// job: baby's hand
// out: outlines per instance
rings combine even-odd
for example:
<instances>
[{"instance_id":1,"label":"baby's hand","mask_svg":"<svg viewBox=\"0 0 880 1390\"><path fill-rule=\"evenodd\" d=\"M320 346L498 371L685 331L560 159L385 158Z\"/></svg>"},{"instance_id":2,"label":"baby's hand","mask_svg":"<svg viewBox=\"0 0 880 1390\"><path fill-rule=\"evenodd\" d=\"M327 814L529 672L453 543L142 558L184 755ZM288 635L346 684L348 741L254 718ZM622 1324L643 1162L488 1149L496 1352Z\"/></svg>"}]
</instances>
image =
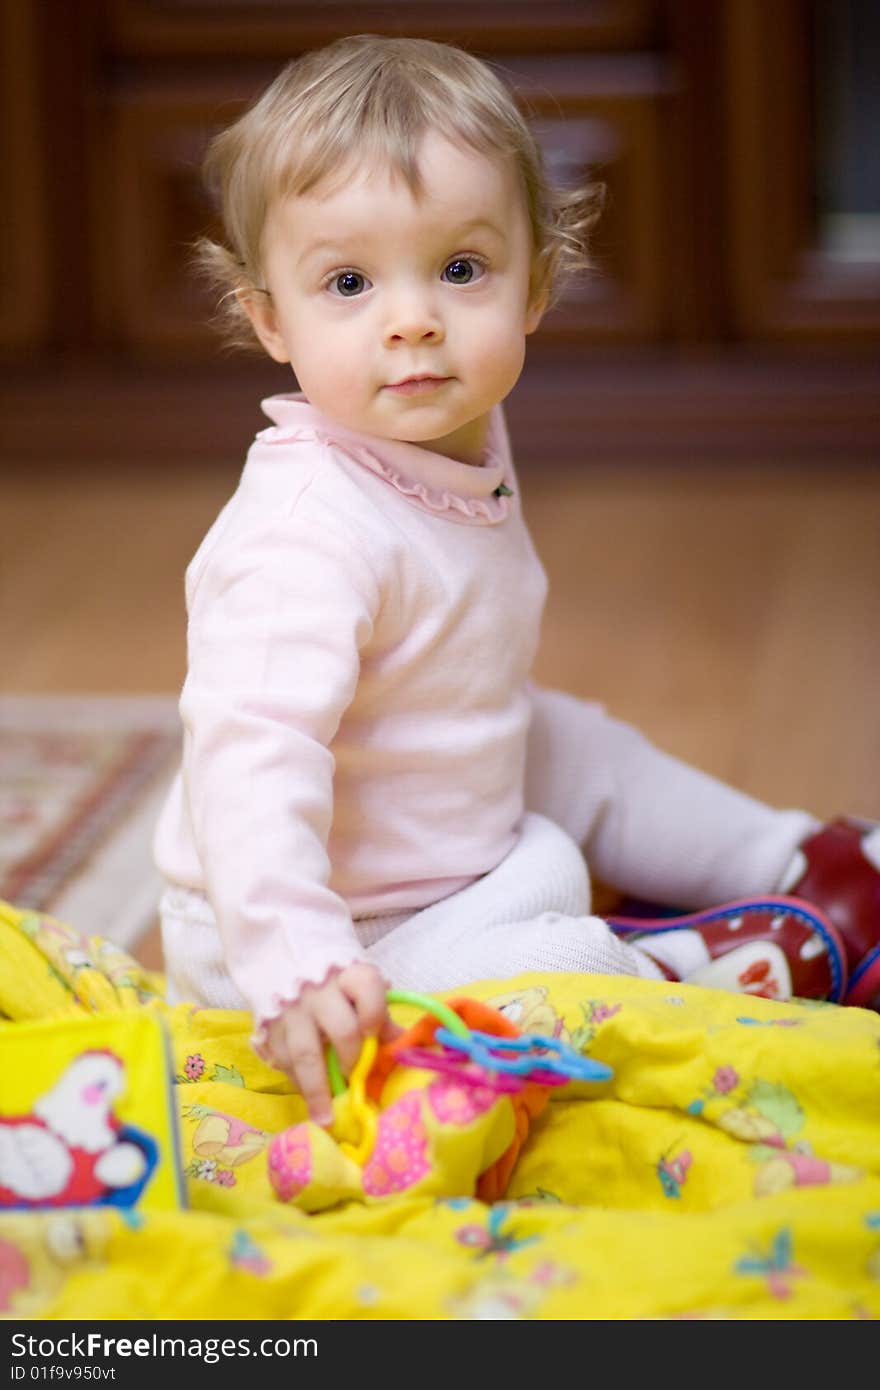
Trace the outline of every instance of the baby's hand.
<instances>
[{"instance_id":1,"label":"baby's hand","mask_svg":"<svg viewBox=\"0 0 880 1390\"><path fill-rule=\"evenodd\" d=\"M364 1038L372 1035L386 1041L400 1032L388 1014L385 982L376 967L365 963L354 963L330 977L322 986L306 985L296 1003L286 1005L281 1014L266 1026L266 1039L273 1064L289 1074L306 1101L310 1118L317 1124L326 1125L332 1122L333 1114L324 1050L328 1042L333 1044L344 1073L348 1074L358 1059Z\"/></svg>"}]
</instances>

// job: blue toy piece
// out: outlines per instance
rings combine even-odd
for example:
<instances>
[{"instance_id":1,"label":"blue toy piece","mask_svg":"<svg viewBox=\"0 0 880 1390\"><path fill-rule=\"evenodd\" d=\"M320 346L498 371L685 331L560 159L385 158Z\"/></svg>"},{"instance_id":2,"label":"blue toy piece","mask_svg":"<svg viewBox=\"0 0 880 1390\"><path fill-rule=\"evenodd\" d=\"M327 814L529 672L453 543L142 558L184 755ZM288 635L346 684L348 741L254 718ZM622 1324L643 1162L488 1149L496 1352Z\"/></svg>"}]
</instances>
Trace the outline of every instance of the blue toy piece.
<instances>
[{"instance_id":1,"label":"blue toy piece","mask_svg":"<svg viewBox=\"0 0 880 1390\"><path fill-rule=\"evenodd\" d=\"M602 1081L612 1078L614 1072L607 1065L584 1056L559 1039L537 1034L525 1034L515 1038L504 1038L474 1030L468 1038L457 1036L445 1028L437 1028L436 1041L445 1047L462 1053L487 1070L515 1075L538 1084L559 1085L572 1080Z\"/></svg>"}]
</instances>

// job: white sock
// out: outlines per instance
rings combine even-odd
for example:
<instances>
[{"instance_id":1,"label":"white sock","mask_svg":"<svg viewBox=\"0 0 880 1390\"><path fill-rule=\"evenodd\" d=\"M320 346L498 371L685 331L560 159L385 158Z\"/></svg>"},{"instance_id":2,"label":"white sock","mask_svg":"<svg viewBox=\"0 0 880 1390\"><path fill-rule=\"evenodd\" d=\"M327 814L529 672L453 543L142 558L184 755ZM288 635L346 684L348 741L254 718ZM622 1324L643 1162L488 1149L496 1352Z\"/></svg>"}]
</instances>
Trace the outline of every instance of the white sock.
<instances>
[{"instance_id":1,"label":"white sock","mask_svg":"<svg viewBox=\"0 0 880 1390\"><path fill-rule=\"evenodd\" d=\"M657 932L640 941L630 943L640 954L648 953L653 962L661 962L680 979L684 980L708 964L710 957L702 937L698 931L682 927L668 932ZM655 969L662 974L656 964Z\"/></svg>"}]
</instances>

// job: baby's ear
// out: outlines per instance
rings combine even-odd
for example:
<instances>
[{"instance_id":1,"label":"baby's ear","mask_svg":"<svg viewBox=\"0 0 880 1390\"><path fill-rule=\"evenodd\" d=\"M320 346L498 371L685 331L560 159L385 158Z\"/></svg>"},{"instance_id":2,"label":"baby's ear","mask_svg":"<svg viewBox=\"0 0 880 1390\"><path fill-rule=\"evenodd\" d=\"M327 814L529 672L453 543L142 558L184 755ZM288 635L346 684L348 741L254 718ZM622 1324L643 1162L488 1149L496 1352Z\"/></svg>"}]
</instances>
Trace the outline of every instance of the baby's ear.
<instances>
[{"instance_id":1,"label":"baby's ear","mask_svg":"<svg viewBox=\"0 0 880 1390\"><path fill-rule=\"evenodd\" d=\"M234 291L237 301L249 319L256 335L269 355L279 363L289 362L290 358L279 325L271 294L265 290L244 287Z\"/></svg>"},{"instance_id":2,"label":"baby's ear","mask_svg":"<svg viewBox=\"0 0 880 1390\"><path fill-rule=\"evenodd\" d=\"M531 299L527 308L525 324L525 331L527 335L533 333L538 327L547 308L549 297L549 292L545 290L540 292L537 296Z\"/></svg>"},{"instance_id":3,"label":"baby's ear","mask_svg":"<svg viewBox=\"0 0 880 1390\"><path fill-rule=\"evenodd\" d=\"M529 299L526 312L525 331L527 335L533 333L539 325L549 303L552 268L545 252L536 257L530 278Z\"/></svg>"}]
</instances>

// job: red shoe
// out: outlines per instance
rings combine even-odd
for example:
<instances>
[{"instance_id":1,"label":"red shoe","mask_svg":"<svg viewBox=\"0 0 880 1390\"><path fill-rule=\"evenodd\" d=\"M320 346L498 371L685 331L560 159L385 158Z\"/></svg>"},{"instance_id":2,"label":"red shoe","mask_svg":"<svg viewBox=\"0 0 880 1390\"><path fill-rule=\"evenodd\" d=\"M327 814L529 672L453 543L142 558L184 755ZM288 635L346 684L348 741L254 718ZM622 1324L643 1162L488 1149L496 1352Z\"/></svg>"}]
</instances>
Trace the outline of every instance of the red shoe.
<instances>
[{"instance_id":1,"label":"red shoe","mask_svg":"<svg viewBox=\"0 0 880 1390\"><path fill-rule=\"evenodd\" d=\"M796 897L776 895L734 902L702 911L673 917L647 918L612 915L605 918L614 931L650 957L669 979L785 1001L794 997L841 1001L847 989L847 952L836 927L819 908Z\"/></svg>"},{"instance_id":2,"label":"red shoe","mask_svg":"<svg viewBox=\"0 0 880 1390\"><path fill-rule=\"evenodd\" d=\"M800 846L795 865L784 886L785 890L817 908L832 922L844 944L850 981L843 1003L880 1010L880 824L849 818L837 818L821 828Z\"/></svg>"}]
</instances>

